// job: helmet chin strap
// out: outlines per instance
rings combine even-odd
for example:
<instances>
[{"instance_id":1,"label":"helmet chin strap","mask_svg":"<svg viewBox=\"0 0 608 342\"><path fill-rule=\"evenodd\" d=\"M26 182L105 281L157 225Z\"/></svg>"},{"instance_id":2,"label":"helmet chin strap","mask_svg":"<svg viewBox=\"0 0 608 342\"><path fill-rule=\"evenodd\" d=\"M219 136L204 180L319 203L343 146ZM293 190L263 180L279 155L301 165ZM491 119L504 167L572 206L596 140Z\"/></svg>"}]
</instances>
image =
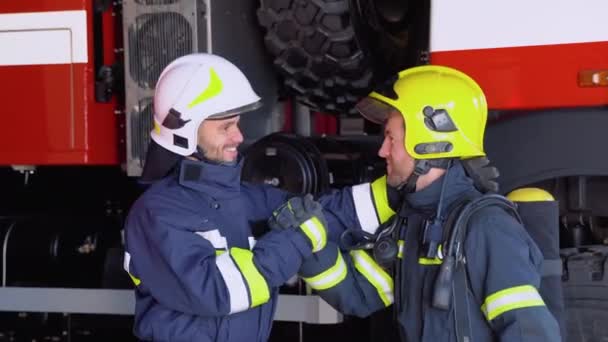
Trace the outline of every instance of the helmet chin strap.
<instances>
[{"instance_id":1,"label":"helmet chin strap","mask_svg":"<svg viewBox=\"0 0 608 342\"><path fill-rule=\"evenodd\" d=\"M431 168L439 168L446 169L449 165L450 159L444 158L437 159L416 159L413 173L403 182L396 188L405 193L410 193L415 192L416 188L416 184L420 176L427 174Z\"/></svg>"}]
</instances>

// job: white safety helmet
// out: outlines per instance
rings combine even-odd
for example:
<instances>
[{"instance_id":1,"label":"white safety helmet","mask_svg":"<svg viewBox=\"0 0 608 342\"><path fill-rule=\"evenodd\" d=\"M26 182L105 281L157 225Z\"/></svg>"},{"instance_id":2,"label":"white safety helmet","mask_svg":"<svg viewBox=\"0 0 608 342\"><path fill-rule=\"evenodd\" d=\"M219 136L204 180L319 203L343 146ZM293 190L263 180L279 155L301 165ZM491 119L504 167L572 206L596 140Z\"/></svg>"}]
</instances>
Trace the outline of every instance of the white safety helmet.
<instances>
[{"instance_id":1,"label":"white safety helmet","mask_svg":"<svg viewBox=\"0 0 608 342\"><path fill-rule=\"evenodd\" d=\"M162 71L156 86L154 100L154 128L151 134L152 140L148 147L146 159L140 179L142 183L151 183L165 176L183 156L189 156L197 152L198 136L198 129L203 120L227 118L257 109L261 106L261 99L253 90L247 78L235 65L220 56L200 53L183 56L173 61Z\"/></svg>"},{"instance_id":2,"label":"white safety helmet","mask_svg":"<svg viewBox=\"0 0 608 342\"><path fill-rule=\"evenodd\" d=\"M218 119L232 116L255 110L261 106L261 99L253 90L246 76L233 64L220 56L202 53L183 56L175 60L166 67L161 74L156 86L154 100L154 128L150 136L157 144L170 151L179 155L186 156L192 155L196 151L198 138L198 128L204 119Z\"/></svg>"}]
</instances>

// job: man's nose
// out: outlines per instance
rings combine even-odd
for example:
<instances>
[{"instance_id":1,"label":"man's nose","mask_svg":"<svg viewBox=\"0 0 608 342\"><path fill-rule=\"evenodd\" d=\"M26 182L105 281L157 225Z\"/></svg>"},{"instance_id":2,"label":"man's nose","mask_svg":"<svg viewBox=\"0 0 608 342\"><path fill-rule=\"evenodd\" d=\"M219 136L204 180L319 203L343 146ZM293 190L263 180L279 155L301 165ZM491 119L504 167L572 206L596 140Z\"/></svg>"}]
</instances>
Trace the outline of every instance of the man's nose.
<instances>
[{"instance_id":1,"label":"man's nose","mask_svg":"<svg viewBox=\"0 0 608 342\"><path fill-rule=\"evenodd\" d=\"M389 147L388 140L389 139L385 138L379 150L378 151L378 156L385 159L389 156Z\"/></svg>"},{"instance_id":2,"label":"man's nose","mask_svg":"<svg viewBox=\"0 0 608 342\"><path fill-rule=\"evenodd\" d=\"M243 142L244 140L243 134L242 133L240 129L240 128L237 127L233 137L234 142L239 144Z\"/></svg>"}]
</instances>

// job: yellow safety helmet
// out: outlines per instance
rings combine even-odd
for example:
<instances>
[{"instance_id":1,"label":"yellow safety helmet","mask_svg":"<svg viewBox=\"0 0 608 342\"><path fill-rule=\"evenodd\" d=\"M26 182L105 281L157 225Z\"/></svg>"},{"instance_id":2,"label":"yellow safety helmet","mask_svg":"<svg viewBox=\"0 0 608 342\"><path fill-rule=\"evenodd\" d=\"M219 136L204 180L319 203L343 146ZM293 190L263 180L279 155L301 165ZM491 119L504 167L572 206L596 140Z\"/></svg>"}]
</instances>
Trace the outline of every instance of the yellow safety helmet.
<instances>
[{"instance_id":1,"label":"yellow safety helmet","mask_svg":"<svg viewBox=\"0 0 608 342\"><path fill-rule=\"evenodd\" d=\"M390 113L396 110L403 116L405 123L405 147L408 153L416 159L459 158L463 159L484 156L483 140L487 116L487 105L485 96L482 90L474 80L460 71L445 66L427 65L407 69L362 100L356 105L356 109L371 122L384 123Z\"/></svg>"}]
</instances>

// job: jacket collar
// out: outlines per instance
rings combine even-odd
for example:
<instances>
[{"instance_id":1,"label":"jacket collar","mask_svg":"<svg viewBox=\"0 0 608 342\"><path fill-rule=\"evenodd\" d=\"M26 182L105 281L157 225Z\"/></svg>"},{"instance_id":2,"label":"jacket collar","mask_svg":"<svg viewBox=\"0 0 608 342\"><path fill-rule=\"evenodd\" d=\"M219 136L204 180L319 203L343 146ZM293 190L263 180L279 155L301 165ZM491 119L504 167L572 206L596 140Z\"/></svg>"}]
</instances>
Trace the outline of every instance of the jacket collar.
<instances>
[{"instance_id":1,"label":"jacket collar","mask_svg":"<svg viewBox=\"0 0 608 342\"><path fill-rule=\"evenodd\" d=\"M473 194L478 193L473 184L473 181L467 176L463 167L459 161L455 161L447 173L436 180L427 187L419 191L406 195L406 200L412 208L423 211L436 210L439 203L443 182L447 181L445 188L444 198L442 204L444 210L457 200L466 194L472 193Z\"/></svg>"},{"instance_id":2,"label":"jacket collar","mask_svg":"<svg viewBox=\"0 0 608 342\"><path fill-rule=\"evenodd\" d=\"M231 198L237 196L240 192L240 178L242 166L242 160L233 165L216 164L206 161L201 161L184 158L180 163L178 170L178 181L182 186L196 190L217 199L222 198Z\"/></svg>"}]
</instances>

